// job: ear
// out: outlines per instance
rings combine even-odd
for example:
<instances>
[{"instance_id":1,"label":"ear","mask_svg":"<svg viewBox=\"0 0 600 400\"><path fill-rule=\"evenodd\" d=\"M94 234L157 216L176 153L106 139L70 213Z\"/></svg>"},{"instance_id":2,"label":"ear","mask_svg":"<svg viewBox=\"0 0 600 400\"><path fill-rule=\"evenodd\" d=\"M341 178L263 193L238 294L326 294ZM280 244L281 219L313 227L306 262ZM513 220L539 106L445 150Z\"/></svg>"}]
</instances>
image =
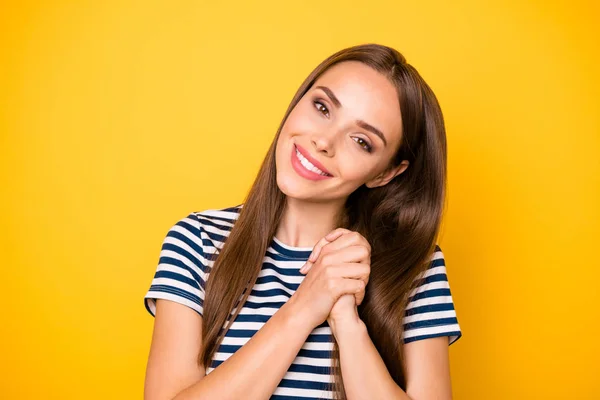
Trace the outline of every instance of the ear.
<instances>
[{"instance_id":1,"label":"ear","mask_svg":"<svg viewBox=\"0 0 600 400\"><path fill-rule=\"evenodd\" d=\"M394 178L400 174L405 171L409 164L409 161L403 160L398 166L391 168L386 169L386 170L373 179L365 183L368 188L372 188L386 185L388 183Z\"/></svg>"}]
</instances>

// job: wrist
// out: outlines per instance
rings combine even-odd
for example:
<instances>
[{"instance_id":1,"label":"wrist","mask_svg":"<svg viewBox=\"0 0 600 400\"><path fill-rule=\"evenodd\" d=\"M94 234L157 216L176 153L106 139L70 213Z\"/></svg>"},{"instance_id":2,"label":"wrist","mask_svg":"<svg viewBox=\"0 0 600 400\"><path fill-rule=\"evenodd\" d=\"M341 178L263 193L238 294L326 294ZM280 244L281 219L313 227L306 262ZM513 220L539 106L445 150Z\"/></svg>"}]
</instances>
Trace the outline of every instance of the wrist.
<instances>
[{"instance_id":1,"label":"wrist","mask_svg":"<svg viewBox=\"0 0 600 400\"><path fill-rule=\"evenodd\" d=\"M310 315L306 312L306 308L299 305L296 301L296 297L292 297L280 308L279 312L283 313L283 318L288 326L293 329L304 331L306 331L308 335L315 328L316 324L311 321Z\"/></svg>"},{"instance_id":2,"label":"wrist","mask_svg":"<svg viewBox=\"0 0 600 400\"><path fill-rule=\"evenodd\" d=\"M367 331L366 326L362 320L358 316L355 318L350 318L342 320L329 320L328 322L332 332L335 338L338 343L349 337L355 337Z\"/></svg>"}]
</instances>

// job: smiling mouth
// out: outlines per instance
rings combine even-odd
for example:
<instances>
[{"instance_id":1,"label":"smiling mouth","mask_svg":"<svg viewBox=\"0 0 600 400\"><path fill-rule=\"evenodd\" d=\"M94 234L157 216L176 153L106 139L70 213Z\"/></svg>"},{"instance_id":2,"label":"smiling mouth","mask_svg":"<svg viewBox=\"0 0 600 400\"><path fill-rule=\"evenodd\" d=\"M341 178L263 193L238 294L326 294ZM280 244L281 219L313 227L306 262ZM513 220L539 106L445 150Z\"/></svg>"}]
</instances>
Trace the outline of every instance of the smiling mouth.
<instances>
[{"instance_id":1,"label":"smiling mouth","mask_svg":"<svg viewBox=\"0 0 600 400\"><path fill-rule=\"evenodd\" d=\"M332 177L332 175L328 173L321 170L312 164L307 158L303 156L297 148L298 147L294 146L296 156L300 162L301 165L307 170L325 177Z\"/></svg>"}]
</instances>

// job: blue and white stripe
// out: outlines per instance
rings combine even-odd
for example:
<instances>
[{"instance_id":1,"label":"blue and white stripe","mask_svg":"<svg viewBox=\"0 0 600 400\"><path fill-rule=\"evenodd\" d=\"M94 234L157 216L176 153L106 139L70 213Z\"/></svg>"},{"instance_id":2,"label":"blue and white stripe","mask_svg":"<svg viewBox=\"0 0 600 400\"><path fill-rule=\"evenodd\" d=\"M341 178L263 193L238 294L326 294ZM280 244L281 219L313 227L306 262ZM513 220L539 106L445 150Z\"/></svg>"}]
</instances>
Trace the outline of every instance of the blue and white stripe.
<instances>
[{"instance_id":1,"label":"blue and white stripe","mask_svg":"<svg viewBox=\"0 0 600 400\"><path fill-rule=\"evenodd\" d=\"M223 245L243 205L234 207L193 212L172 226L163 242L158 265L150 287L144 299L147 310L154 316L156 309L156 299L167 299L186 305L202 315L203 311L205 282L214 263L212 257ZM308 258L313 248L291 247L274 238L266 254L256 283L240 314L232 324L206 372L210 373L248 341L293 294L305 277L298 271ZM450 291L442 251L437 247L430 267L421 278L422 282L412 293L403 321L405 329L403 339L405 343L437 336L449 336L449 345L457 340L461 335ZM270 399L332 399L334 394L327 389L332 378L330 373L333 338L329 325L325 322L313 330Z\"/></svg>"}]
</instances>

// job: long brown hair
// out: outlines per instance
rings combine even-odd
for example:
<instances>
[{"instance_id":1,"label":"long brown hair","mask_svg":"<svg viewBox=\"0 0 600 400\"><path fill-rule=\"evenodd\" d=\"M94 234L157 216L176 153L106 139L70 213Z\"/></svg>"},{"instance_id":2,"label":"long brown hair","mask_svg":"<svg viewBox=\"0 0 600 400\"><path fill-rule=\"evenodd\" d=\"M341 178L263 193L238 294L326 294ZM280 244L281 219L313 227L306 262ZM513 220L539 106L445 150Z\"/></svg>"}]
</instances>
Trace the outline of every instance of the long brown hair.
<instances>
[{"instance_id":1,"label":"long brown hair","mask_svg":"<svg viewBox=\"0 0 600 400\"><path fill-rule=\"evenodd\" d=\"M361 233L371 244L371 273L364 300L357 310L394 381L406 391L402 335L404 314L410 292L418 285L419 277L428 267L435 248L445 201L446 163L446 138L442 113L435 95L414 67L407 63L405 57L395 49L377 44L362 44L338 51L319 64L304 81L290 103L256 178L241 208L239 216L212 267L205 291L202 341L204 346L197 361L209 368L213 356L230 326L241 310L260 272L265 254L278 226L287 199L276 183L275 148L283 125L292 110L321 74L334 64L345 61L359 61L386 76L397 89L402 119L402 138L399 150L392 161L392 167L404 160L411 162L406 170L382 187L368 188L363 185L349 195L342 213L338 217L338 226ZM337 398L346 399L339 361L339 348L334 339L333 355L332 386Z\"/></svg>"}]
</instances>

